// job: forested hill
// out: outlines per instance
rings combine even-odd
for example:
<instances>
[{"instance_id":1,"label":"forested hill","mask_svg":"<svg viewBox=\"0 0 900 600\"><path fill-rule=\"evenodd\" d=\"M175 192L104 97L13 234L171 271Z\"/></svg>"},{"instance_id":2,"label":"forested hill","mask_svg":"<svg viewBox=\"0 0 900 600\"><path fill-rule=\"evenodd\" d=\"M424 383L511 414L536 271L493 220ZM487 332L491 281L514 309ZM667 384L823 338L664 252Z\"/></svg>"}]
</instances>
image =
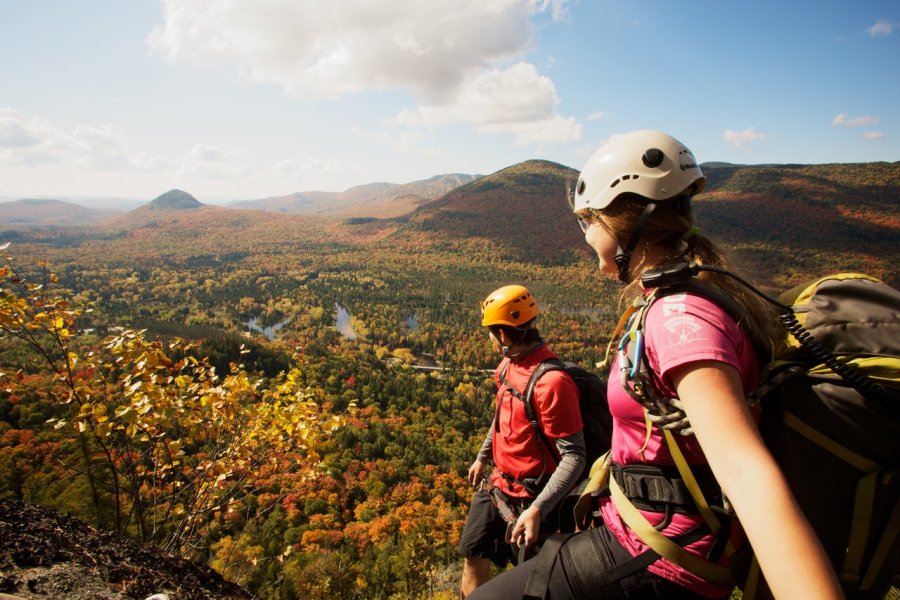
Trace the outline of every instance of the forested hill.
<instances>
[{"instance_id":1,"label":"forested hill","mask_svg":"<svg viewBox=\"0 0 900 600\"><path fill-rule=\"evenodd\" d=\"M517 164L455 189L441 198L418 209L410 218L410 225L415 229L450 239L481 239L502 246L504 251L521 260L553 264L569 262L584 245L580 237L580 231L566 204L565 197L566 184L573 185L578 176L575 170L553 162L534 160Z\"/></svg>"},{"instance_id":2,"label":"forested hill","mask_svg":"<svg viewBox=\"0 0 900 600\"><path fill-rule=\"evenodd\" d=\"M119 211L104 209L91 209L68 202L50 199L22 199L0 203L0 228L14 228L19 229L43 227L61 227L74 225L88 225L102 222L117 215Z\"/></svg>"},{"instance_id":3,"label":"forested hill","mask_svg":"<svg viewBox=\"0 0 900 600\"><path fill-rule=\"evenodd\" d=\"M900 283L900 209L900 162L878 163L707 168L708 185L696 204L698 223L713 237L731 249L756 278L777 288L792 285L810 274L834 271L860 271L873 274L896 286Z\"/></svg>"},{"instance_id":4,"label":"forested hill","mask_svg":"<svg viewBox=\"0 0 900 600\"><path fill-rule=\"evenodd\" d=\"M777 288L796 282L794 278L811 273L836 270L866 271L896 283L900 243L900 163L867 163L861 164L747 166L703 166L709 181L705 191L696 198L696 221L704 232L735 252L739 260L760 282ZM586 245L565 201L566 190L577 180L577 171L548 161L528 161L510 167L453 190L444 197L417 210L409 219L411 228L429 233L434 238L477 239L496 245L519 260L556 264L587 256Z\"/></svg>"},{"instance_id":5,"label":"forested hill","mask_svg":"<svg viewBox=\"0 0 900 600\"><path fill-rule=\"evenodd\" d=\"M378 216L384 218L399 216L407 213L424 204L441 196L458 186L477 179L478 175L458 174L442 174L426 179L403 184L396 184L381 182L355 186L341 192L328 192L316 191L300 192L287 195L234 203L230 207L272 211L293 214L313 215L329 217L352 217L361 218Z\"/></svg>"}]
</instances>

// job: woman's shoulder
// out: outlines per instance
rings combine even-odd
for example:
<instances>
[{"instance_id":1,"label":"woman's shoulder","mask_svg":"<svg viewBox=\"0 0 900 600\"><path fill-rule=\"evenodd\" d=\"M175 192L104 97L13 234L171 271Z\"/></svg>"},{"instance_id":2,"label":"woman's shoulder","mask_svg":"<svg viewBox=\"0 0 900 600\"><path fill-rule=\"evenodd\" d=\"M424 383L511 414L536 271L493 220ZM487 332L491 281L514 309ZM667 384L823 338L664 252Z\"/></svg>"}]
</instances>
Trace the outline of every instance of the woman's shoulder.
<instances>
[{"instance_id":1,"label":"woman's shoulder","mask_svg":"<svg viewBox=\"0 0 900 600\"><path fill-rule=\"evenodd\" d=\"M728 310L709 298L693 292L686 292L666 295L655 301L648 309L643 328L648 350L660 351L661 348L684 353L690 348L697 349L704 347L732 347L741 343L742 333L735 319Z\"/></svg>"},{"instance_id":2,"label":"woman's shoulder","mask_svg":"<svg viewBox=\"0 0 900 600\"><path fill-rule=\"evenodd\" d=\"M724 319L734 322L735 320L732 314L733 309L725 305L725 300L712 299L709 294L689 290L656 295L653 299L650 306L647 310L647 319L657 320L670 318L674 316L689 315L695 317L720 321Z\"/></svg>"}]
</instances>

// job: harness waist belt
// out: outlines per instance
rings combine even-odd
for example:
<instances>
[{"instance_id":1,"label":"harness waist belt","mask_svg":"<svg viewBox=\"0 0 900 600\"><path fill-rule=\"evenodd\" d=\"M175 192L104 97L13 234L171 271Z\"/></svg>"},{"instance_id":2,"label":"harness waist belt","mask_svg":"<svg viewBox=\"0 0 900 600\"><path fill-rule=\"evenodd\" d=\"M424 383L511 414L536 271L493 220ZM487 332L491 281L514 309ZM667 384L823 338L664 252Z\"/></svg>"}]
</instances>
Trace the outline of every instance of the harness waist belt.
<instances>
[{"instance_id":1,"label":"harness waist belt","mask_svg":"<svg viewBox=\"0 0 900 600\"><path fill-rule=\"evenodd\" d=\"M697 512L696 506L686 485L680 476L667 474L664 468L652 465L621 465L614 463L611 466L611 474L616 480L625 496L640 503L646 503L647 508L657 508L653 505L669 505L677 511ZM710 496L718 496L717 493Z\"/></svg>"}]
</instances>

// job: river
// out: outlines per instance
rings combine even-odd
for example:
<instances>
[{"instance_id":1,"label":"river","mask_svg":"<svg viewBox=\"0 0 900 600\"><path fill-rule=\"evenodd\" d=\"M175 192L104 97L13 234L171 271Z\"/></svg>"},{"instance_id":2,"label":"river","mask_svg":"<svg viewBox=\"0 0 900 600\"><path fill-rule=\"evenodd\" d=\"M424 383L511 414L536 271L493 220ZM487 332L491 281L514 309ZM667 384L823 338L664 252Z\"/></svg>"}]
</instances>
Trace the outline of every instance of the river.
<instances>
[{"instance_id":1,"label":"river","mask_svg":"<svg viewBox=\"0 0 900 600\"><path fill-rule=\"evenodd\" d=\"M259 317L254 317L244 323L245 327L254 332L263 334L270 340L274 340L279 330L289 323L292 319L289 317L270 326L263 328L258 325Z\"/></svg>"},{"instance_id":2,"label":"river","mask_svg":"<svg viewBox=\"0 0 900 600\"><path fill-rule=\"evenodd\" d=\"M336 312L336 326L338 330L346 339L355 340L357 336L351 325L351 316L347 308L343 305L341 303L335 302Z\"/></svg>"}]
</instances>

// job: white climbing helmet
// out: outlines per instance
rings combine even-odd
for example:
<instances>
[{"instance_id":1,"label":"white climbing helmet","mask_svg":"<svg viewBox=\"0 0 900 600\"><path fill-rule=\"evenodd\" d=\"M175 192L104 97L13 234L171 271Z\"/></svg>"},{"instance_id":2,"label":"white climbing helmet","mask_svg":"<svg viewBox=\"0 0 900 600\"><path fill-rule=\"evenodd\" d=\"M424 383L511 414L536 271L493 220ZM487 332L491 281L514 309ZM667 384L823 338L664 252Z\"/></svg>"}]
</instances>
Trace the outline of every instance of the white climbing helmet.
<instances>
[{"instance_id":1,"label":"white climbing helmet","mask_svg":"<svg viewBox=\"0 0 900 600\"><path fill-rule=\"evenodd\" d=\"M621 193L630 192L655 201L663 201L680 196L694 185L691 195L701 192L706 181L692 152L679 141L664 133L652 130L640 130L614 136L594 153L582 170L572 194L572 205L575 212L587 209L605 210Z\"/></svg>"}]
</instances>

